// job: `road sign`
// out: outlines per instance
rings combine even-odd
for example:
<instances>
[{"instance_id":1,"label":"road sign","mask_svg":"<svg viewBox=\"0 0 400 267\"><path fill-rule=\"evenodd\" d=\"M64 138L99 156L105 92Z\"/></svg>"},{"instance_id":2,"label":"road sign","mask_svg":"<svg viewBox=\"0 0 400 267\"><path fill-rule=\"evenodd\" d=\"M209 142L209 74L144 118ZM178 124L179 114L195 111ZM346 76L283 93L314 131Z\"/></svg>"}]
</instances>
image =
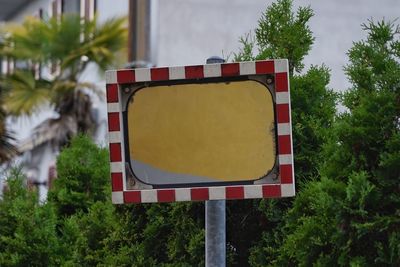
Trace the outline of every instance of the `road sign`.
<instances>
[{"instance_id":1,"label":"road sign","mask_svg":"<svg viewBox=\"0 0 400 267\"><path fill-rule=\"evenodd\" d=\"M106 72L109 141L113 204L127 203L160 202L226 199L239 199L294 196L294 181L288 69L287 59L177 67L114 70Z\"/></svg>"}]
</instances>

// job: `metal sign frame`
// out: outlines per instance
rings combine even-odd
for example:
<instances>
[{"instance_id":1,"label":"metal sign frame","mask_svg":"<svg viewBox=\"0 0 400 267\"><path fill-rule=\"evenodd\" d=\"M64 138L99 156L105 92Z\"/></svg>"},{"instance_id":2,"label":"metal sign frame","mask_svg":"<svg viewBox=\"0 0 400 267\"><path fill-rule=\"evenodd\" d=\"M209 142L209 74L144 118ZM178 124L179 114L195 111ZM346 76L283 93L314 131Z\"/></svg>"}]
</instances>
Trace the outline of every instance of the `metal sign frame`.
<instances>
[{"instance_id":1,"label":"metal sign frame","mask_svg":"<svg viewBox=\"0 0 400 267\"><path fill-rule=\"evenodd\" d=\"M228 63L188 66L111 70L106 72L106 88L108 120L108 129L110 156L110 165L112 189L112 200L113 204L136 203L172 202L179 201L197 201L229 199L278 198L295 196L295 191L291 118L290 93L288 63L287 59L276 59L251 62ZM131 176L129 166L126 162L127 125L126 120L126 94L132 94L132 86L148 86L153 83L174 84L178 82L191 83L198 83L213 79L217 79L221 81L244 77L250 77L255 80L260 79L268 80L274 88L273 93L275 107L275 127L277 152L276 159L278 178L276 183L232 184L226 183L222 185L209 185L209 184L184 187L138 189L128 189L127 182L127 176Z\"/></svg>"}]
</instances>

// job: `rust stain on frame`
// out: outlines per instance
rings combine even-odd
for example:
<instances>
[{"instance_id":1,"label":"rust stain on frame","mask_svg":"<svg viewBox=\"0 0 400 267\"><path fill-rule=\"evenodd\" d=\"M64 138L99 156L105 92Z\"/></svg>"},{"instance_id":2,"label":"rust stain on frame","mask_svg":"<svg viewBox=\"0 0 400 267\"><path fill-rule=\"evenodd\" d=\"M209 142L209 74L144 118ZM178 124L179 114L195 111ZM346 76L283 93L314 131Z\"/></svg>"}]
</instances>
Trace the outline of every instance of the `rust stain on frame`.
<instances>
[{"instance_id":1,"label":"rust stain on frame","mask_svg":"<svg viewBox=\"0 0 400 267\"><path fill-rule=\"evenodd\" d=\"M189 84L183 84L167 86L157 86L140 89L134 95L128 105L127 113L129 142L129 153L132 160L166 173L179 175L180 179L175 183L187 183L183 176L194 177L202 177L215 182L227 182L256 180L264 176L274 167L276 154L275 155L274 105L271 93L265 85L256 81L248 80L228 82ZM146 177L148 184L163 184L162 177Z\"/></svg>"}]
</instances>

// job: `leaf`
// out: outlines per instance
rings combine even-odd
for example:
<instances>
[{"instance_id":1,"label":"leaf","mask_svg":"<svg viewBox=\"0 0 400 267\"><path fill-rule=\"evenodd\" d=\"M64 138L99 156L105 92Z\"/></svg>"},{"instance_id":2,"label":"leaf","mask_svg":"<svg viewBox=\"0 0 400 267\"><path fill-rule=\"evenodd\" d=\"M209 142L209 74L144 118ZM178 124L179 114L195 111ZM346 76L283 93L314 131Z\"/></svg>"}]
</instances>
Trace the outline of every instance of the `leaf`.
<instances>
[{"instance_id":1,"label":"leaf","mask_svg":"<svg viewBox=\"0 0 400 267\"><path fill-rule=\"evenodd\" d=\"M23 71L17 71L7 78L6 82L9 87L12 88L5 97L5 103L4 105L5 109L9 114L17 116L22 115L30 115L38 111L44 104L48 103L49 97L51 94L50 88L46 82L37 83L33 77L32 73ZM38 84L41 87L37 87Z\"/></svg>"}]
</instances>

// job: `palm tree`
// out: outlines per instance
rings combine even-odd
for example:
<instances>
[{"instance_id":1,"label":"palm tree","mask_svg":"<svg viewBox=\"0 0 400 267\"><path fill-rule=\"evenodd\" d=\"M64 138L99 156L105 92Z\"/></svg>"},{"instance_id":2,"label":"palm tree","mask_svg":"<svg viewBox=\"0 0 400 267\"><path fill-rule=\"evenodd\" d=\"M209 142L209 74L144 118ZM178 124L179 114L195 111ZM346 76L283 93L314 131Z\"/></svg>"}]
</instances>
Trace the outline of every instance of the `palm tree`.
<instances>
[{"instance_id":1,"label":"palm tree","mask_svg":"<svg viewBox=\"0 0 400 267\"><path fill-rule=\"evenodd\" d=\"M81 81L81 76L91 62L97 65L100 70L104 70L115 62L119 51L125 46L126 32L123 18L110 19L101 24L98 23L96 18L90 21L75 15L65 15L59 18L52 18L46 21L33 18L27 18L22 25L7 25L8 34L4 38L4 44L0 52L2 56L13 59L17 66L25 66L21 69L17 69L5 79L7 91L4 103L4 109L12 116L30 115L49 105L59 114L59 118L46 120L36 130L38 134L52 131L54 138L53 142L59 147L66 143L71 137L79 132L91 132L96 126L90 112L92 107L91 94L89 90L101 96L100 91L93 84ZM42 71L38 71L41 67Z\"/></svg>"},{"instance_id":2,"label":"palm tree","mask_svg":"<svg viewBox=\"0 0 400 267\"><path fill-rule=\"evenodd\" d=\"M6 124L7 114L3 107L5 91L4 85L3 83L4 79L4 75L0 74L0 166L7 162L17 154L17 150L14 144L15 139L13 133L8 129ZM4 33L0 32L0 49L1 51L4 47L3 37Z\"/></svg>"},{"instance_id":3,"label":"palm tree","mask_svg":"<svg viewBox=\"0 0 400 267\"><path fill-rule=\"evenodd\" d=\"M1 106L2 100L2 91L0 86L0 165L7 162L11 159L17 154L17 150L14 143L15 139L12 132L7 129L6 124L6 119L7 115L5 111Z\"/></svg>"}]
</instances>

